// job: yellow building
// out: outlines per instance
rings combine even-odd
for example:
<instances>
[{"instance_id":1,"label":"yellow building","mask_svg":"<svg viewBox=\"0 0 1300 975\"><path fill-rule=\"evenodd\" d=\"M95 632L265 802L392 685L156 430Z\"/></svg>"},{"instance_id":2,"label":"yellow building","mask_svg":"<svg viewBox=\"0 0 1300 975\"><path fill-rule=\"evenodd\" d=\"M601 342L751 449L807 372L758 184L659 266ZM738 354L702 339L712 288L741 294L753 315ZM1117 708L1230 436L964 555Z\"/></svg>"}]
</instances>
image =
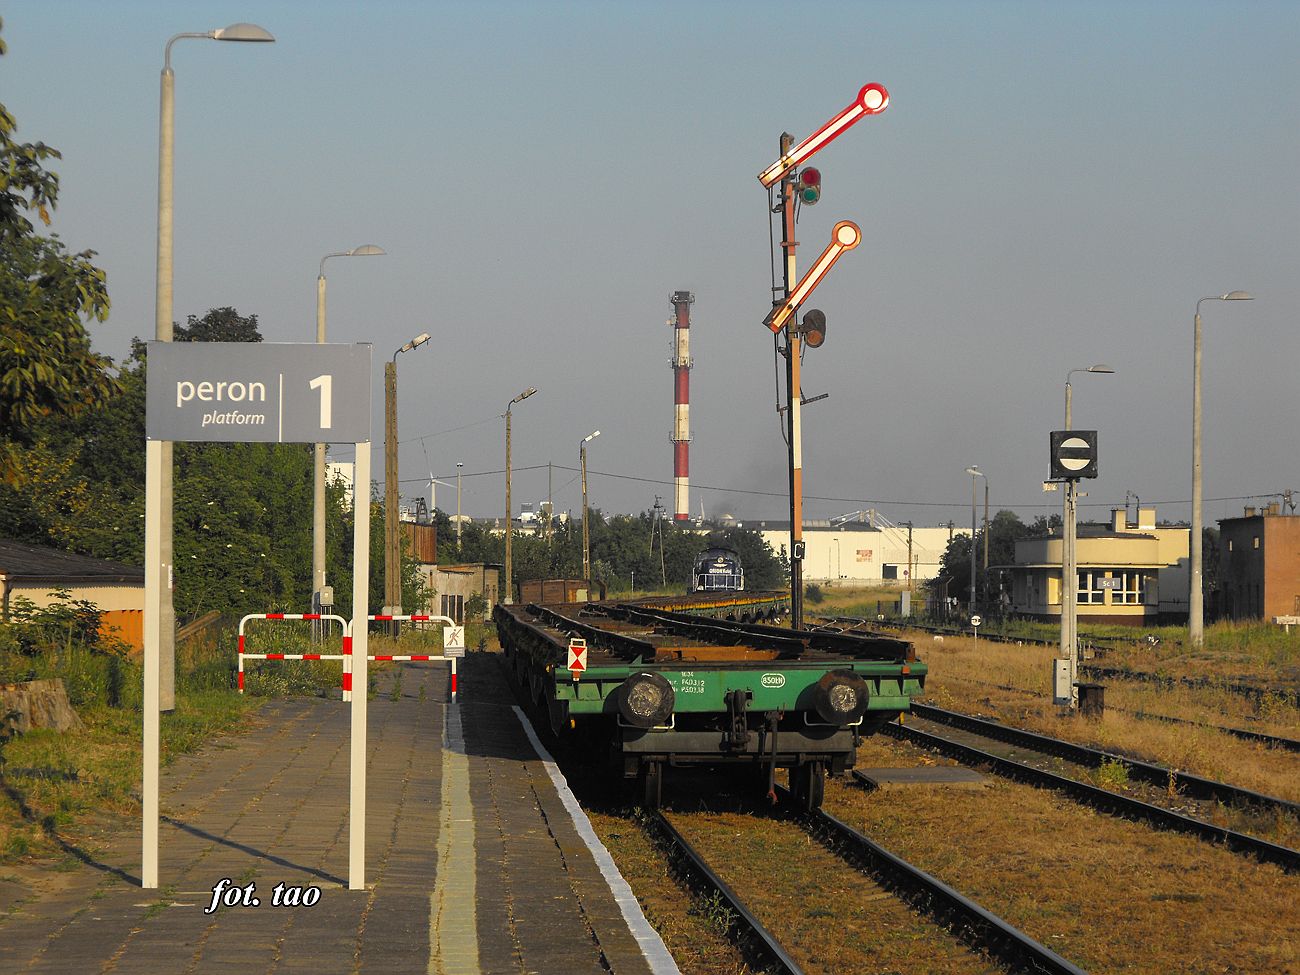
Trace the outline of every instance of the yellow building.
<instances>
[{"instance_id":1,"label":"yellow building","mask_svg":"<svg viewBox=\"0 0 1300 975\"><path fill-rule=\"evenodd\" d=\"M1155 508L1139 508L1136 523L1129 523L1125 509L1113 510L1110 526L1078 525L1076 552L1078 575L1077 615L1081 622L1142 626L1187 619L1188 607L1189 551L1189 527L1156 527ZM1058 534L1016 541L1014 566L1007 567L1012 575L1010 611L1021 616L1059 620L1061 612L1062 537Z\"/></svg>"}]
</instances>

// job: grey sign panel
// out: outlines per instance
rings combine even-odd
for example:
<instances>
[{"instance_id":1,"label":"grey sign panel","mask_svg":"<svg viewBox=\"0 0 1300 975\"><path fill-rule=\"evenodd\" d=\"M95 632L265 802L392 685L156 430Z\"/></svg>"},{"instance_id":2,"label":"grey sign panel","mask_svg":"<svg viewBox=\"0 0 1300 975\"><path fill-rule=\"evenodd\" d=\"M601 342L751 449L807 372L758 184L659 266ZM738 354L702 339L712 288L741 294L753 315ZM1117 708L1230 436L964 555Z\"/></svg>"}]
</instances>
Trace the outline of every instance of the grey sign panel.
<instances>
[{"instance_id":1,"label":"grey sign panel","mask_svg":"<svg viewBox=\"0 0 1300 975\"><path fill-rule=\"evenodd\" d=\"M146 401L146 432L147 438L172 441L357 443L371 440L371 346L305 343L183 343L149 342Z\"/></svg>"}]
</instances>

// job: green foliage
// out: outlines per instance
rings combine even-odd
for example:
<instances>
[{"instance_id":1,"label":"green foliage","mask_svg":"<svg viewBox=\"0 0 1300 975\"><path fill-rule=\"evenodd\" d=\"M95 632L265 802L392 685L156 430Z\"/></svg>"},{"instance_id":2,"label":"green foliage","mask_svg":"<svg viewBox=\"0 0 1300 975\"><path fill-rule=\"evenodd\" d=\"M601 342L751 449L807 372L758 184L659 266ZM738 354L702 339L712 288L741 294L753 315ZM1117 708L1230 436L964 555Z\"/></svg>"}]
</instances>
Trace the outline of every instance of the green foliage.
<instances>
[{"instance_id":1,"label":"green foliage","mask_svg":"<svg viewBox=\"0 0 1300 975\"><path fill-rule=\"evenodd\" d=\"M745 567L747 586L752 589L771 589L786 586L786 575L779 561L758 533L744 529L729 529L704 535L662 520L662 552L652 512L606 517L599 509L591 508L589 529L592 578L616 591L630 591L634 575L639 591L658 588L680 591L686 587L695 557L708 547L718 546L737 550ZM582 578L582 525L571 518L567 523L556 522L551 536L516 533L511 547L515 583L546 578ZM480 524L465 524L461 546L449 548L459 562L504 563L504 533L494 533ZM455 539L449 523L439 530L439 539Z\"/></svg>"},{"instance_id":2,"label":"green foliage","mask_svg":"<svg viewBox=\"0 0 1300 975\"><path fill-rule=\"evenodd\" d=\"M824 601L825 597L821 586L815 583L810 583L805 586L804 594L806 602L813 605L821 604Z\"/></svg>"},{"instance_id":3,"label":"green foliage","mask_svg":"<svg viewBox=\"0 0 1300 975\"><path fill-rule=\"evenodd\" d=\"M262 338L258 325L258 315L242 316L231 306L210 309L202 318L189 314L185 326L173 325L173 342L261 342Z\"/></svg>"},{"instance_id":4,"label":"green foliage","mask_svg":"<svg viewBox=\"0 0 1300 975\"><path fill-rule=\"evenodd\" d=\"M6 442L0 442L0 471L9 482L21 482L22 469L12 456L11 442L25 442L34 424L46 416L72 416L103 405L117 389L116 380L109 372L110 360L92 352L84 322L106 319L109 306L105 273L92 263L93 251L69 254L57 236L41 237L27 214L34 212L41 225L47 226L58 199L59 176L45 168L45 160L61 158L57 151L43 143L21 143L16 140L17 120L0 104L0 429Z\"/></svg>"}]
</instances>

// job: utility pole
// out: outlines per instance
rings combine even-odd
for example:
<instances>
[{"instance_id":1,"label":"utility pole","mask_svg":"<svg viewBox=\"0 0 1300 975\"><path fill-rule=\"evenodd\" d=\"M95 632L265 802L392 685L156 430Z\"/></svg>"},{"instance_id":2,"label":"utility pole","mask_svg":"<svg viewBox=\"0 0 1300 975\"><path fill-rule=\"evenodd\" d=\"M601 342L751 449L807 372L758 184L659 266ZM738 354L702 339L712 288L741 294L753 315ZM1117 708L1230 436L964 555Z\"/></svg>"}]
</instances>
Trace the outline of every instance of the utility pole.
<instances>
[{"instance_id":1,"label":"utility pole","mask_svg":"<svg viewBox=\"0 0 1300 975\"><path fill-rule=\"evenodd\" d=\"M908 531L908 591L912 593L914 576L913 565L913 522L909 520L906 524Z\"/></svg>"},{"instance_id":2,"label":"utility pole","mask_svg":"<svg viewBox=\"0 0 1300 975\"><path fill-rule=\"evenodd\" d=\"M399 526L397 406L396 397L396 361L398 355L412 350L430 341L430 333L424 332L406 343L393 353L391 360L385 364L385 608L385 615L401 615L402 597ZM368 495L368 485L357 484L358 499ZM401 625L394 624L393 635L397 636Z\"/></svg>"}]
</instances>

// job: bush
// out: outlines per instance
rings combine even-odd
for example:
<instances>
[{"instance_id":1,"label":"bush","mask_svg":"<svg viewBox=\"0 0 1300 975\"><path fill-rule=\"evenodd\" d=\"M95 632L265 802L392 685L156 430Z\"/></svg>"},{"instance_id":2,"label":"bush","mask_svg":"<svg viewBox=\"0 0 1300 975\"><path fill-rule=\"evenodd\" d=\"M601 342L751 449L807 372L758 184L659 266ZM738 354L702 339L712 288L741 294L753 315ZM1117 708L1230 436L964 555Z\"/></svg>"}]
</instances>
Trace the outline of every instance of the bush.
<instances>
[{"instance_id":1,"label":"bush","mask_svg":"<svg viewBox=\"0 0 1300 975\"><path fill-rule=\"evenodd\" d=\"M825 597L822 589L820 585L813 583L805 585L804 596L806 602L816 605L822 603Z\"/></svg>"}]
</instances>

